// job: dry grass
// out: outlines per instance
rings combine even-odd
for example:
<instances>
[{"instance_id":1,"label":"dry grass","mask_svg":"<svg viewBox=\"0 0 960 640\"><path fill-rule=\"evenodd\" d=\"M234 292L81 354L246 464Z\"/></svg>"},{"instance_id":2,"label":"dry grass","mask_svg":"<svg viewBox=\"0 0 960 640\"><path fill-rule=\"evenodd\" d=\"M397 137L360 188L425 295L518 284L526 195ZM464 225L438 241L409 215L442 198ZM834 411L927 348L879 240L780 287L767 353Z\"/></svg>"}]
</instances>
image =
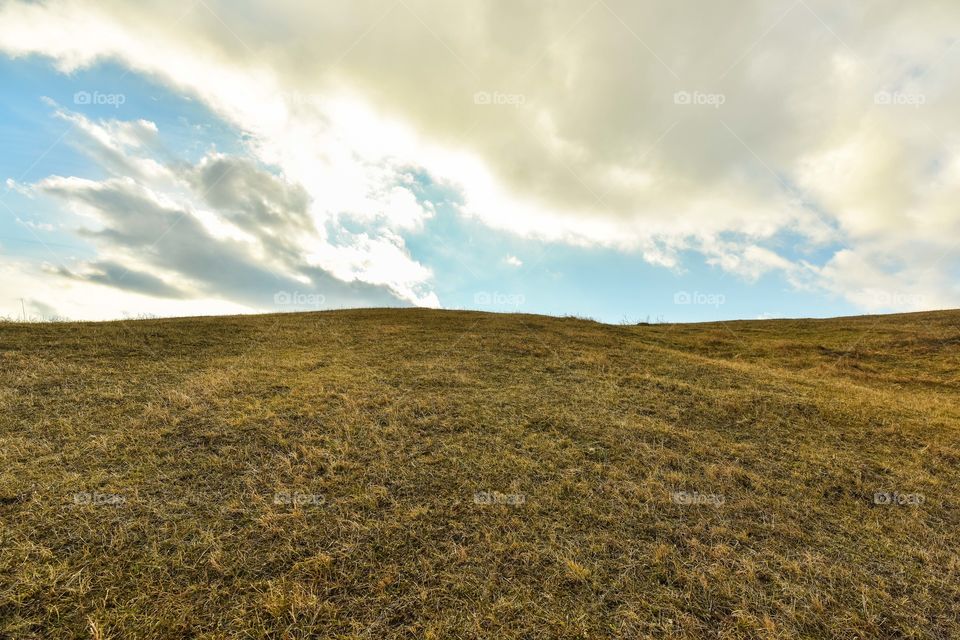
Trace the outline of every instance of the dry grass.
<instances>
[{"instance_id":1,"label":"dry grass","mask_svg":"<svg viewBox=\"0 0 960 640\"><path fill-rule=\"evenodd\" d=\"M722 638L960 638L960 312L812 321L777 321L690 325L610 326L574 319L420 310L365 310L306 314L57 325L0 324L0 636L15 638ZM874 492L923 493L920 506L874 505ZM670 498L675 491L722 497L723 503L687 504Z\"/></svg>"}]
</instances>

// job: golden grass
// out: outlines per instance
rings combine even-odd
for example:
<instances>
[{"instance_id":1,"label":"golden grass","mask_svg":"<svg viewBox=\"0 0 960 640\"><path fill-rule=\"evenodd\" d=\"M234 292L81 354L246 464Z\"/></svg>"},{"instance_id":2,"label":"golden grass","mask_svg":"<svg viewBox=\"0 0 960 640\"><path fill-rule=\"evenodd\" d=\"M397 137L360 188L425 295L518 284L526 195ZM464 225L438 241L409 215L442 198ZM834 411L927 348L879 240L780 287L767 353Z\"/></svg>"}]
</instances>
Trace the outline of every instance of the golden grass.
<instances>
[{"instance_id":1,"label":"golden grass","mask_svg":"<svg viewBox=\"0 0 960 640\"><path fill-rule=\"evenodd\" d=\"M0 638L69 638L941 638L960 638L960 312L824 320L741 322L689 325L611 326L576 319L421 310L361 310L304 314L45 325L0 324ZM924 495L922 505L874 505L876 492Z\"/></svg>"}]
</instances>

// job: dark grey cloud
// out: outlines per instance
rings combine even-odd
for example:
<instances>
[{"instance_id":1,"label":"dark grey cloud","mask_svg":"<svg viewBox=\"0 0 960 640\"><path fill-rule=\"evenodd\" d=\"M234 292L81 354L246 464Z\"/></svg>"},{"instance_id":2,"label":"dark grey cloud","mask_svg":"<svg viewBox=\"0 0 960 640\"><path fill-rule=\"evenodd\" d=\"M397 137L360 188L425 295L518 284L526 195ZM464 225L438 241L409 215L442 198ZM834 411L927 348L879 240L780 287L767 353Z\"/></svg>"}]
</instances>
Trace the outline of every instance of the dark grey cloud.
<instances>
[{"instance_id":1,"label":"dark grey cloud","mask_svg":"<svg viewBox=\"0 0 960 640\"><path fill-rule=\"evenodd\" d=\"M58 267L54 270L56 274L76 280L106 285L133 292L160 298L179 299L185 299L189 298L189 293L171 285L156 276L124 266L118 263L109 261L96 261L85 264L83 273L74 272L62 266Z\"/></svg>"},{"instance_id":2,"label":"dark grey cloud","mask_svg":"<svg viewBox=\"0 0 960 640\"><path fill-rule=\"evenodd\" d=\"M182 175L205 202L234 224L257 237L275 258L282 258L287 261L295 261L299 253L298 239L315 235L316 231L308 211L310 200L306 191L302 186L288 183L281 178L259 168L249 159L219 155L207 158L197 166L184 169Z\"/></svg>"},{"instance_id":3,"label":"dark grey cloud","mask_svg":"<svg viewBox=\"0 0 960 640\"><path fill-rule=\"evenodd\" d=\"M186 284L182 289L168 286L160 279L136 269L130 269L119 260L95 262L95 273L82 276L68 275L153 296L208 297L233 301L256 308L294 309L369 306L410 306L388 288L358 281L346 282L300 259L290 268L291 259L280 268L275 268L254 255L249 244L232 239L215 237L187 210L160 204L147 189L128 179L112 179L100 183L80 180L48 179L38 185L44 193L93 211L102 223L102 228L80 230L80 234L94 241L103 254L124 256L173 275ZM233 202L238 206L232 219L252 225L260 216L283 210L277 203L243 199ZM300 221L286 222L279 220L271 223L274 228L302 225ZM249 207L241 212L240 204Z\"/></svg>"}]
</instances>

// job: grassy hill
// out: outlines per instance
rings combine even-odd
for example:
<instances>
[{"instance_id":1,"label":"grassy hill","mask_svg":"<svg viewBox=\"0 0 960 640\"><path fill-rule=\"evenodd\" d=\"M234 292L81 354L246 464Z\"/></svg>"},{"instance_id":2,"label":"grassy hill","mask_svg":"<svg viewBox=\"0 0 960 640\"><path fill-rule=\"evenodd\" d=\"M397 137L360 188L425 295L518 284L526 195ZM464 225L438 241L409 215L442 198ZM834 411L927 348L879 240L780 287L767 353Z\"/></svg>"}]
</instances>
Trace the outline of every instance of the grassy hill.
<instances>
[{"instance_id":1,"label":"grassy hill","mask_svg":"<svg viewBox=\"0 0 960 640\"><path fill-rule=\"evenodd\" d=\"M91 323L0 326L0 637L23 638L304 638L960 638L960 312L813 320L752 321L688 325L610 326L585 320L416 309Z\"/></svg>"}]
</instances>

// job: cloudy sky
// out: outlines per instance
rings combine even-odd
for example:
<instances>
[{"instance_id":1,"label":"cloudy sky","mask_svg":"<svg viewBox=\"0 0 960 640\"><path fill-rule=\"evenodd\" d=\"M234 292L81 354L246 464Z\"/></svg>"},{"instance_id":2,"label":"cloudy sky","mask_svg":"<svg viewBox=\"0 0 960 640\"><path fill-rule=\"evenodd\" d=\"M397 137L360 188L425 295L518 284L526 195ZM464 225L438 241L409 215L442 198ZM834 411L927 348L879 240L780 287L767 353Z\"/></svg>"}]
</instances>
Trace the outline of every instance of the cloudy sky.
<instances>
[{"instance_id":1,"label":"cloudy sky","mask_svg":"<svg viewBox=\"0 0 960 640\"><path fill-rule=\"evenodd\" d=\"M422 306L587 315L605 321L824 316L960 307L960 73L960 4L953 1L701 0L358 0L344 1L164 0L0 0L0 317L97 319L373 306Z\"/></svg>"}]
</instances>

